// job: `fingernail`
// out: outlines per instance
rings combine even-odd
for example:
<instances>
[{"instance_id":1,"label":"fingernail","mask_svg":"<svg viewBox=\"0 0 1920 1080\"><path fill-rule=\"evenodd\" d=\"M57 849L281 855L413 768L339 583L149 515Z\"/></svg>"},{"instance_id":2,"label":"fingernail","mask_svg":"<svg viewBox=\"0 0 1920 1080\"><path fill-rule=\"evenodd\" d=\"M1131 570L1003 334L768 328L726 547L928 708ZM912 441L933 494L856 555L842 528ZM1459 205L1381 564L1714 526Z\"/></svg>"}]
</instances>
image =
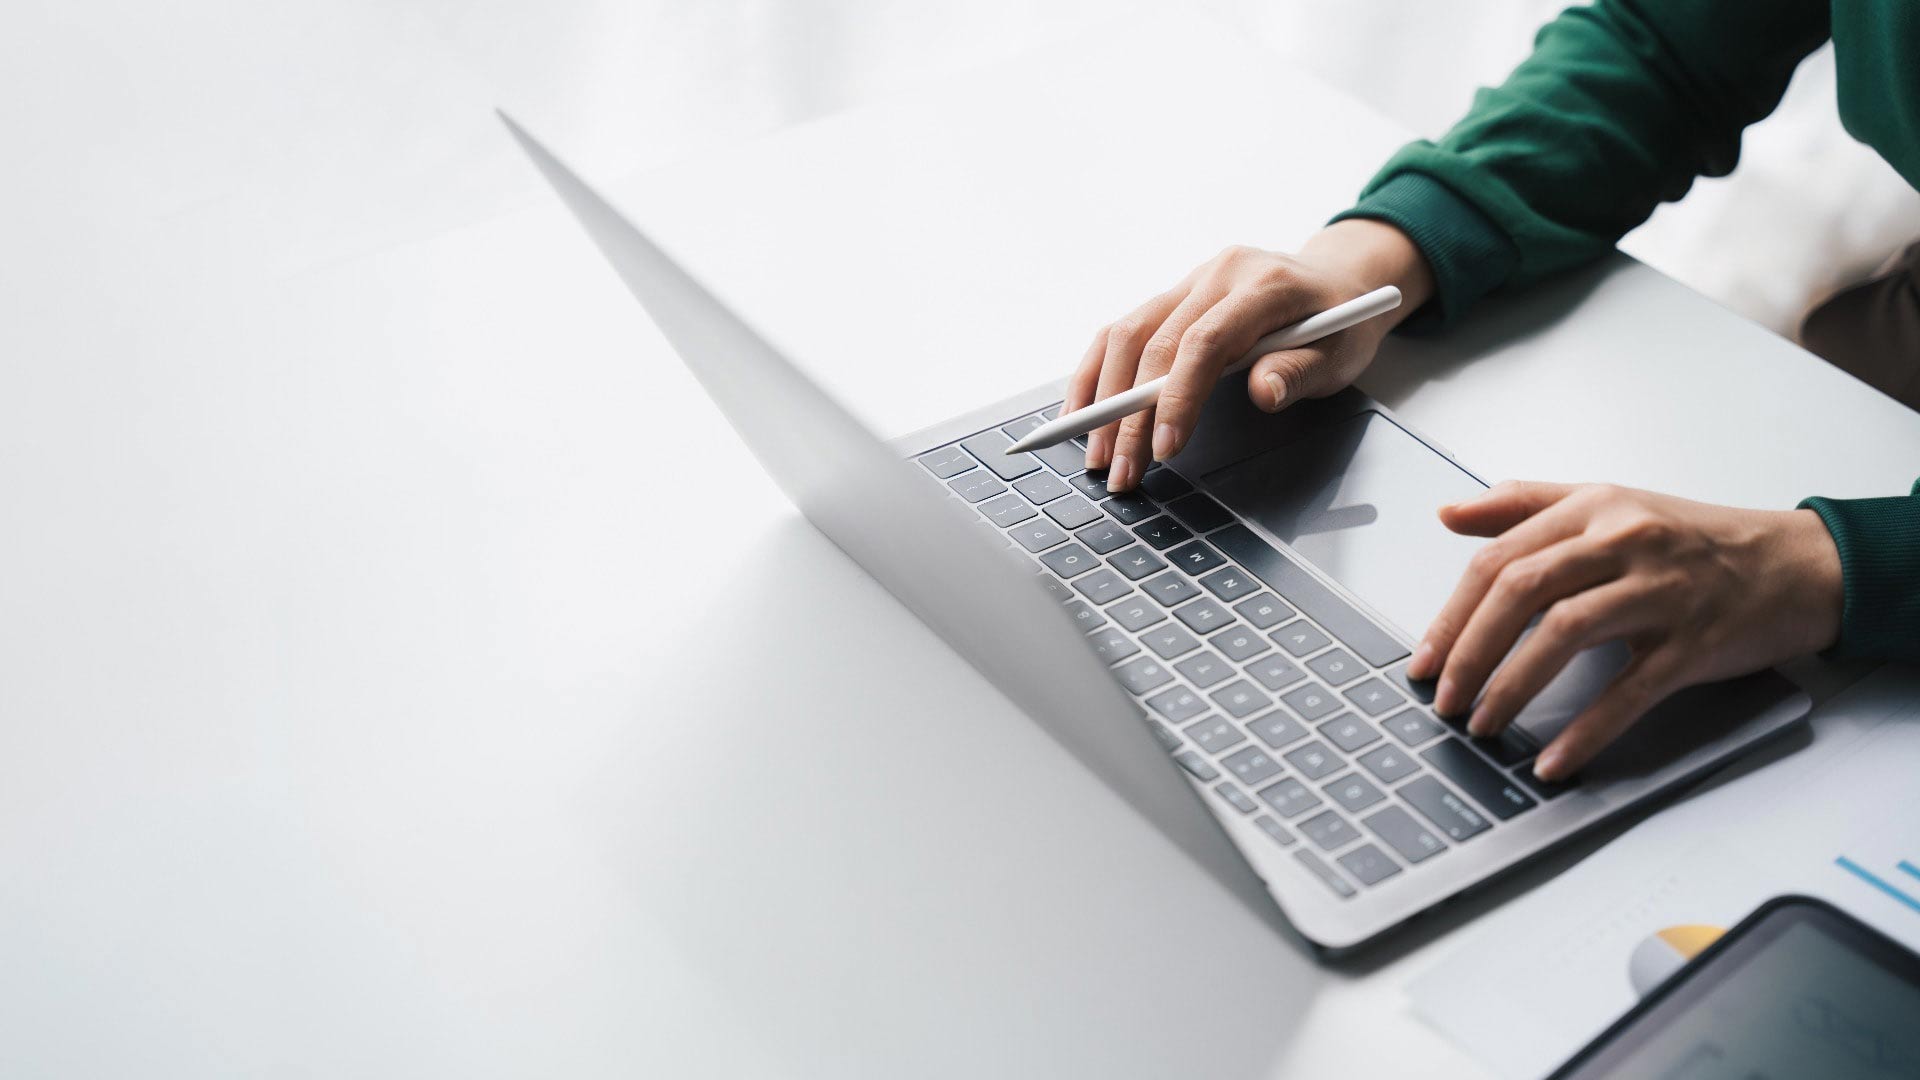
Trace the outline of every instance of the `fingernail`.
<instances>
[{"instance_id":1,"label":"fingernail","mask_svg":"<svg viewBox=\"0 0 1920 1080\"><path fill-rule=\"evenodd\" d=\"M1106 437L1104 432L1095 432L1089 435L1087 443L1086 466L1090 471L1106 467L1108 450Z\"/></svg>"},{"instance_id":2,"label":"fingernail","mask_svg":"<svg viewBox=\"0 0 1920 1080\"><path fill-rule=\"evenodd\" d=\"M1285 390L1284 385L1277 373L1269 372L1264 377L1271 393L1271 401L1265 405L1266 411L1273 412L1278 411L1281 407L1285 397Z\"/></svg>"},{"instance_id":3,"label":"fingernail","mask_svg":"<svg viewBox=\"0 0 1920 1080\"><path fill-rule=\"evenodd\" d=\"M1492 724L1488 719L1484 708L1474 712L1467 725L1467 730L1470 735L1477 738L1484 738L1491 734Z\"/></svg>"},{"instance_id":4,"label":"fingernail","mask_svg":"<svg viewBox=\"0 0 1920 1080\"><path fill-rule=\"evenodd\" d=\"M1178 434L1171 424L1162 423L1156 426L1152 442L1153 459L1164 462L1178 451Z\"/></svg>"},{"instance_id":5,"label":"fingernail","mask_svg":"<svg viewBox=\"0 0 1920 1080\"><path fill-rule=\"evenodd\" d=\"M1445 715L1452 715L1458 712L1458 707L1453 700L1455 695L1454 684L1450 677L1442 676L1436 688L1434 707L1436 711Z\"/></svg>"},{"instance_id":6,"label":"fingernail","mask_svg":"<svg viewBox=\"0 0 1920 1080\"><path fill-rule=\"evenodd\" d=\"M1562 763L1562 755L1555 751L1549 750L1542 753L1536 760L1533 766L1533 772L1536 778L1543 781L1558 780Z\"/></svg>"},{"instance_id":7,"label":"fingernail","mask_svg":"<svg viewBox=\"0 0 1920 1080\"><path fill-rule=\"evenodd\" d=\"M1133 465L1125 455L1117 455L1112 459L1107 485L1109 492L1117 493L1127 490L1131 485L1133 478Z\"/></svg>"},{"instance_id":8,"label":"fingernail","mask_svg":"<svg viewBox=\"0 0 1920 1080\"><path fill-rule=\"evenodd\" d=\"M1435 651L1432 645L1423 639L1416 647L1409 661L1407 674L1410 678L1419 679L1430 678L1433 673L1430 669L1434 659Z\"/></svg>"}]
</instances>

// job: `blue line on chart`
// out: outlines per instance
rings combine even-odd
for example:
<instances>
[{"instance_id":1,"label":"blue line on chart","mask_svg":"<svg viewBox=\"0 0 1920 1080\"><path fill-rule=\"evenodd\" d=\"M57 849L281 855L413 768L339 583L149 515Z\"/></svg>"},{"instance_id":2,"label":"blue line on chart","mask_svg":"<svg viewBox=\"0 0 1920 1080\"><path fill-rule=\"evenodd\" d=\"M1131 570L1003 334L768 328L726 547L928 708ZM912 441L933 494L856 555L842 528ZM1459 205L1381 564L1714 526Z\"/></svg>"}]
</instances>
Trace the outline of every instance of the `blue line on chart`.
<instances>
[{"instance_id":1,"label":"blue line on chart","mask_svg":"<svg viewBox=\"0 0 1920 1080\"><path fill-rule=\"evenodd\" d=\"M1866 883L1915 911L1920 913L1920 900L1857 864L1845 856L1839 856L1835 861L1838 866L1854 875ZM1920 877L1920 870L1903 861L1900 869L1913 876Z\"/></svg>"},{"instance_id":2,"label":"blue line on chart","mask_svg":"<svg viewBox=\"0 0 1920 1080\"><path fill-rule=\"evenodd\" d=\"M1916 879L1920 879L1920 867L1916 867L1912 862L1903 859L1897 864L1899 869L1903 872Z\"/></svg>"}]
</instances>

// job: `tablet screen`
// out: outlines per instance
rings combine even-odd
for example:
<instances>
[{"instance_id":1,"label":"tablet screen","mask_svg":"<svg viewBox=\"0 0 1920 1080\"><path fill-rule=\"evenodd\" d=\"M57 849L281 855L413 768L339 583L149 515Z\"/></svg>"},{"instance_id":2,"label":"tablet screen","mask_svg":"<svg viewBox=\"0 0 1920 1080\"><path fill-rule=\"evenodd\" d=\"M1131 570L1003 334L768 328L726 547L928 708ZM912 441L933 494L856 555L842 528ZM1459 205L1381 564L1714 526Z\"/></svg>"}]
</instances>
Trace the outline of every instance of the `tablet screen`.
<instances>
[{"instance_id":1,"label":"tablet screen","mask_svg":"<svg viewBox=\"0 0 1920 1080\"><path fill-rule=\"evenodd\" d=\"M1910 953L1875 948L1839 920L1788 908L1752 927L1751 932L1689 979L1685 979L1606 1045L1565 1075L1583 1078L1659 1078L1663 1080L1765 1080L1769 1078L1818 1077L1834 1080L1920 1078L1920 985L1916 985Z\"/></svg>"}]
</instances>

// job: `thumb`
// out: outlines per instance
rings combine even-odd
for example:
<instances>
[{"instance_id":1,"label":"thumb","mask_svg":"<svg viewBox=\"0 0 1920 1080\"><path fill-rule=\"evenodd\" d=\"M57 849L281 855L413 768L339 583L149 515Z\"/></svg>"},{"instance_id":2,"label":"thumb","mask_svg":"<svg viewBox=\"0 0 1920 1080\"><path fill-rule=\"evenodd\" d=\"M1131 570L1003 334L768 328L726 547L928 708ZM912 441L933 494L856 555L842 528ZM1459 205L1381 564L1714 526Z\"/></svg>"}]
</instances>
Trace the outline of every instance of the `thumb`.
<instances>
[{"instance_id":1,"label":"thumb","mask_svg":"<svg viewBox=\"0 0 1920 1080\"><path fill-rule=\"evenodd\" d=\"M1259 407L1268 412L1276 412L1299 400L1327 395L1331 358L1319 347L1304 347L1296 349L1270 353L1260 358L1249 371L1249 397Z\"/></svg>"}]
</instances>

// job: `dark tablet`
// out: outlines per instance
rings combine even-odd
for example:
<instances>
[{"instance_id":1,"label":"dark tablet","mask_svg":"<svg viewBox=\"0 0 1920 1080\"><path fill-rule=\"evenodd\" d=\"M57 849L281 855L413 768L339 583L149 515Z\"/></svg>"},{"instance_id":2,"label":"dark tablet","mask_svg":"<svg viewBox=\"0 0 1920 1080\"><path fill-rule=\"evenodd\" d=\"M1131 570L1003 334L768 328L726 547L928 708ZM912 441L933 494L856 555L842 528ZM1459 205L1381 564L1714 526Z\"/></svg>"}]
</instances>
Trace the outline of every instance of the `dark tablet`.
<instances>
[{"instance_id":1,"label":"dark tablet","mask_svg":"<svg viewBox=\"0 0 1920 1080\"><path fill-rule=\"evenodd\" d=\"M1823 901L1788 895L1767 902L1664 983L1555 1073L1552 1078L1699 1080L1817 1077L1826 1080L1920 1078L1920 956Z\"/></svg>"}]
</instances>

